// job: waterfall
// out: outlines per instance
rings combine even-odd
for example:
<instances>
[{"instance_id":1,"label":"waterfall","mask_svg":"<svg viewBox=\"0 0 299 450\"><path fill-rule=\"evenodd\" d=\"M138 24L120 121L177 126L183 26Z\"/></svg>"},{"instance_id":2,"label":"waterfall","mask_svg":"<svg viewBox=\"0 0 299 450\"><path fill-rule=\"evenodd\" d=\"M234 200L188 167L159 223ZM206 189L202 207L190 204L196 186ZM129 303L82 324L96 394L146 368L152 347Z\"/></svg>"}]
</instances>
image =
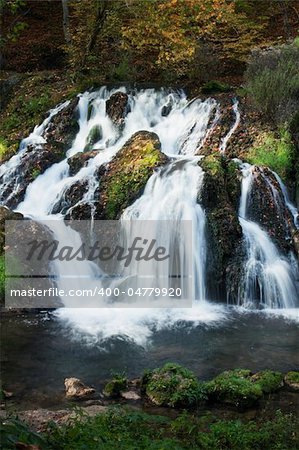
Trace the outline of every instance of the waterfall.
<instances>
[{"instance_id":1,"label":"waterfall","mask_svg":"<svg viewBox=\"0 0 299 450\"><path fill-rule=\"evenodd\" d=\"M128 219L134 224L138 220L146 222L155 221L156 226L155 235L166 248L171 248L180 237L181 222L185 220L192 220L192 248L187 241L180 241L181 273L192 274L192 290L194 299L201 300L205 299L205 274L206 254L205 231L205 213L197 201L198 195L203 181L204 173L198 165L198 157L188 158L177 158L166 167L155 173L148 182L143 195L124 211L122 219L125 223ZM163 220L170 221L163 227ZM192 258L184 253L192 252ZM137 267L136 272L140 273Z\"/></svg>"},{"instance_id":2,"label":"waterfall","mask_svg":"<svg viewBox=\"0 0 299 450\"><path fill-rule=\"evenodd\" d=\"M192 273L191 286L187 293L193 300L193 309L183 308L169 309L124 307L117 303L110 309L105 299L83 299L65 298L61 299L65 308L57 309L56 316L73 327L73 333L82 332L87 333L92 341L115 335L126 335L143 345L154 329L172 327L179 321L186 321L195 325L201 322L214 324L226 318L225 305L207 302L205 285L206 247L206 223L205 212L198 201L199 193L203 187L204 173L198 164L201 147L217 125L220 117L220 107L214 99L188 101L185 93L150 89L129 92L125 88L110 90L104 87L95 92L87 92L80 95L78 105L78 131L63 160L53 165L31 182L27 188L24 199L18 205L16 210L38 221L45 222L59 242L78 247L80 240L80 234L64 224L64 216L74 205L61 208L67 191L77 183L87 183L86 191L76 205L87 203L94 207L96 190L99 184L98 175L99 168L109 163L133 134L142 130L154 132L159 136L162 151L170 158L167 164L155 171L146 184L143 194L123 212L121 219L122 235L125 242L138 224L155 221L153 233L163 241L166 247L180 240L180 224L184 221L192 221L192 241L182 240L178 258L183 273ZM248 220L248 201L252 184L252 168L245 164L242 168L243 178L239 215L244 237L246 260L243 277L240 283L238 304L244 306L259 306L275 308L289 308L297 304L297 295L290 263L280 253L268 235L258 224ZM36 150L46 141L45 132L53 117L67 106L67 101L50 111L47 118L20 145L19 153L0 167L0 184L3 193L7 181L14 177L17 188L20 163L29 146L34 146ZM86 261L76 265L58 261L52 268L61 275L57 281L59 287L68 289L69 283L76 288L87 282L91 287L103 283L101 270L93 263ZM106 102L116 90L128 94L129 111L120 130L106 114ZM90 134L95 126L101 130L92 148L97 151L75 175L70 173L68 159L86 149ZM240 117L238 102L234 101L233 108L236 120L220 144L220 151L224 153L229 140L239 125ZM286 189L278 178L286 204L295 218L297 212L289 200ZM5 205L15 192L1 195L1 203ZM137 274L143 269L137 264L133 269ZM172 269L170 265L163 275L164 279ZM157 268L153 266L151 270L153 276ZM165 106L169 111L164 114Z\"/></svg>"},{"instance_id":3,"label":"waterfall","mask_svg":"<svg viewBox=\"0 0 299 450\"><path fill-rule=\"evenodd\" d=\"M239 109L239 102L235 99L232 107L235 117L235 121L229 131L224 137L221 142L220 148L220 152L224 154L226 150L227 145L230 139L238 127L240 122L241 115Z\"/></svg>"},{"instance_id":4,"label":"waterfall","mask_svg":"<svg viewBox=\"0 0 299 450\"><path fill-rule=\"evenodd\" d=\"M289 261L280 254L277 248L268 235L257 223L248 220L248 203L253 181L253 171L254 167L247 164L242 164L242 171L243 178L239 211L239 219L243 231L246 259L243 276L239 287L238 304L251 307L278 308L292 308L296 306L298 297L293 274Z\"/></svg>"}]
</instances>

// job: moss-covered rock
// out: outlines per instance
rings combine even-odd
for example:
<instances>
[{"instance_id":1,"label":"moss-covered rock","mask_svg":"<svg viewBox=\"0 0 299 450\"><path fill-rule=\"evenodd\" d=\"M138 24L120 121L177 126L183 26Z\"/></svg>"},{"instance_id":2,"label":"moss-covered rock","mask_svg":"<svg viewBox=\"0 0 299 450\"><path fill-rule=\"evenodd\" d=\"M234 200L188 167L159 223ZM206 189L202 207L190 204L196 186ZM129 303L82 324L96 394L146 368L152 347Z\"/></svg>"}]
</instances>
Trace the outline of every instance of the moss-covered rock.
<instances>
[{"instance_id":1,"label":"moss-covered rock","mask_svg":"<svg viewBox=\"0 0 299 450\"><path fill-rule=\"evenodd\" d=\"M101 139L102 135L102 128L98 125L94 125L96 126L93 126L88 135L87 139L87 143L84 149L84 152L90 152L95 144Z\"/></svg>"},{"instance_id":2,"label":"moss-covered rock","mask_svg":"<svg viewBox=\"0 0 299 450\"><path fill-rule=\"evenodd\" d=\"M127 389L128 381L126 377L122 374L117 374L106 384L103 391L106 396L111 397L118 397L122 394L120 393L124 391Z\"/></svg>"},{"instance_id":3,"label":"moss-covered rock","mask_svg":"<svg viewBox=\"0 0 299 450\"><path fill-rule=\"evenodd\" d=\"M284 380L285 384L290 390L294 391L299 392L299 372L297 371L290 371L285 375Z\"/></svg>"},{"instance_id":4,"label":"moss-covered rock","mask_svg":"<svg viewBox=\"0 0 299 450\"><path fill-rule=\"evenodd\" d=\"M253 406L264 394L268 394L277 390L283 386L283 375L279 372L275 372L270 370L266 370L253 374L248 369L233 369L235 370L225 371L206 384L209 399L233 405L241 408Z\"/></svg>"},{"instance_id":5,"label":"moss-covered rock","mask_svg":"<svg viewBox=\"0 0 299 450\"><path fill-rule=\"evenodd\" d=\"M225 299L225 295L227 282L227 268L229 267L241 240L242 233L238 218L237 212L240 195L240 174L237 165L218 154L205 156L199 163L205 172L204 181L199 200L206 212L207 222L208 263L206 271L207 275L207 282L208 296L211 298Z\"/></svg>"},{"instance_id":6,"label":"moss-covered rock","mask_svg":"<svg viewBox=\"0 0 299 450\"><path fill-rule=\"evenodd\" d=\"M254 404L262 397L263 393L261 386L257 383L252 382L251 377L251 373L249 370L239 369L234 369L236 370L225 371L206 384L209 399L241 407L249 407Z\"/></svg>"},{"instance_id":7,"label":"moss-covered rock","mask_svg":"<svg viewBox=\"0 0 299 450\"><path fill-rule=\"evenodd\" d=\"M154 133L145 131L141 131L134 134L124 146L107 166L104 173L100 178L100 182L99 189L97 193L99 201L96 208L96 217L102 219L107 219L111 220L118 219L125 208L131 204L141 195L148 180L153 173L154 169L160 165L166 163L167 158L160 150L161 145L158 136Z\"/></svg>"},{"instance_id":8,"label":"moss-covered rock","mask_svg":"<svg viewBox=\"0 0 299 450\"><path fill-rule=\"evenodd\" d=\"M254 374L251 378L251 380L259 385L264 393L270 393L275 391L279 389L283 386L283 375L279 372L277 372L269 370L265 370Z\"/></svg>"},{"instance_id":9,"label":"moss-covered rock","mask_svg":"<svg viewBox=\"0 0 299 450\"><path fill-rule=\"evenodd\" d=\"M143 376L142 381L142 389L154 405L175 407L186 406L191 406L195 405L206 398L205 389L203 383L200 383L192 372L185 368L177 364L171 363L167 363L161 368L156 369L152 371L146 371Z\"/></svg>"}]
</instances>

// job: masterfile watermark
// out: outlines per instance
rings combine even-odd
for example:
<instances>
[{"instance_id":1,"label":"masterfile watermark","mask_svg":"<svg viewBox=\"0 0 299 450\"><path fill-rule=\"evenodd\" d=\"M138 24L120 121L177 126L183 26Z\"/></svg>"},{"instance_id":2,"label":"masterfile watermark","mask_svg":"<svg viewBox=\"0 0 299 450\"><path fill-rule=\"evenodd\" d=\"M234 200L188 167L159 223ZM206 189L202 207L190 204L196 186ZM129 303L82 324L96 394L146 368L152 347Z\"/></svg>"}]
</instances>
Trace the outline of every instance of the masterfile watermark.
<instances>
[{"instance_id":1,"label":"masterfile watermark","mask_svg":"<svg viewBox=\"0 0 299 450\"><path fill-rule=\"evenodd\" d=\"M141 237L135 237L131 245L127 248L117 245L113 248L106 246L102 246L101 242L97 241L90 246L82 243L78 248L68 245L62 245L56 240L49 241L47 240L33 240L27 244L29 248L26 259L28 261L35 257L40 261L47 255L48 261L53 261L57 260L70 262L71 261L108 261L116 258L117 261L124 261L124 267L128 267L134 258L137 261L146 261L155 260L156 262L163 261L170 258L165 247L157 245L157 240L153 239L150 241Z\"/></svg>"},{"instance_id":2,"label":"masterfile watermark","mask_svg":"<svg viewBox=\"0 0 299 450\"><path fill-rule=\"evenodd\" d=\"M6 222L5 260L6 272L6 294L5 303L6 307L25 308L91 307L190 307L193 297L193 281L192 222L188 221L175 222L169 221L144 221L140 220L128 221L66 221L62 220L19 220Z\"/></svg>"}]
</instances>

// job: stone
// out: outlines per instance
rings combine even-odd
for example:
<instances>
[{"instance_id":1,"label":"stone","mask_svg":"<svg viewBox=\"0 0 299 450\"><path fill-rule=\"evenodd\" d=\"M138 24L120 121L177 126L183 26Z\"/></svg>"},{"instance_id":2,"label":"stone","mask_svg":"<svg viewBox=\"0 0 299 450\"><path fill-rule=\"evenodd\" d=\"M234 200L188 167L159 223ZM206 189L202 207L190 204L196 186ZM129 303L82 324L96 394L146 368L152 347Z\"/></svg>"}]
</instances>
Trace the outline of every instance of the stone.
<instances>
[{"instance_id":1,"label":"stone","mask_svg":"<svg viewBox=\"0 0 299 450\"><path fill-rule=\"evenodd\" d=\"M96 211L95 218L99 219L114 220L119 218L124 209L130 205L141 195L148 180L158 166L166 163L168 159L161 151L161 144L157 135L154 133L146 131L139 131L133 135L105 168L105 172L101 175L99 187L97 194L99 199L96 205Z\"/></svg>"},{"instance_id":2,"label":"stone","mask_svg":"<svg viewBox=\"0 0 299 450\"><path fill-rule=\"evenodd\" d=\"M124 391L126 392L121 392L121 397L127 400L131 400L136 401L141 399L141 397L137 392L133 391Z\"/></svg>"},{"instance_id":3,"label":"stone","mask_svg":"<svg viewBox=\"0 0 299 450\"><path fill-rule=\"evenodd\" d=\"M110 98L106 102L106 112L109 117L116 126L122 127L124 124L124 119L129 111L128 100L128 94L120 92L115 92L117 93L112 94Z\"/></svg>"},{"instance_id":4,"label":"stone","mask_svg":"<svg viewBox=\"0 0 299 450\"><path fill-rule=\"evenodd\" d=\"M95 393L95 389L87 386L81 381L77 378L72 377L70 378L66 378L64 382L65 386L66 397L69 398L76 399L80 399L88 397L94 394Z\"/></svg>"},{"instance_id":5,"label":"stone","mask_svg":"<svg viewBox=\"0 0 299 450\"><path fill-rule=\"evenodd\" d=\"M81 168L85 167L90 159L95 157L98 153L98 150L90 150L92 151L84 152L79 152L74 155L75 156L69 157L67 161L70 167L69 172L70 175L73 176L81 170Z\"/></svg>"},{"instance_id":6,"label":"stone","mask_svg":"<svg viewBox=\"0 0 299 450\"><path fill-rule=\"evenodd\" d=\"M288 388L292 391L299 392L299 372L297 371L291 371L287 373L284 378L284 382L287 387Z\"/></svg>"}]
</instances>

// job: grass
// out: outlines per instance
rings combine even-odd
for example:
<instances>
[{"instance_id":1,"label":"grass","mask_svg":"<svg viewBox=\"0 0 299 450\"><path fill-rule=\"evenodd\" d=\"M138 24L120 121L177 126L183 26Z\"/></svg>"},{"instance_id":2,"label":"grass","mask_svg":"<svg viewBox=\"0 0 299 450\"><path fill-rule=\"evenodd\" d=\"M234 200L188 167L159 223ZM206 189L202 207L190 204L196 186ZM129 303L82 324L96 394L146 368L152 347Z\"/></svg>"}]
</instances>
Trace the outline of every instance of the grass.
<instances>
[{"instance_id":1,"label":"grass","mask_svg":"<svg viewBox=\"0 0 299 450\"><path fill-rule=\"evenodd\" d=\"M295 150L293 142L292 142L290 133L286 130L281 130L278 138L272 132L265 135L260 145L252 147L247 154L246 159L252 164L262 166L266 166L278 173L278 174L282 179L286 180L293 167L294 156Z\"/></svg>"},{"instance_id":2,"label":"grass","mask_svg":"<svg viewBox=\"0 0 299 450\"><path fill-rule=\"evenodd\" d=\"M29 445L37 445L42 450L167 450L187 450L191 449L206 450L295 450L298 446L298 419L291 415L285 415L278 411L272 419L261 422L257 421L226 420L217 420L212 415L200 416L194 415L184 412L174 420L161 416L147 414L118 407L110 407L106 413L91 417L77 410L77 415L66 424L59 426L54 423L50 423L46 433L34 433L25 425L17 419L7 420L1 427L1 438L2 448L6 450L15 449L17 442Z\"/></svg>"}]
</instances>

